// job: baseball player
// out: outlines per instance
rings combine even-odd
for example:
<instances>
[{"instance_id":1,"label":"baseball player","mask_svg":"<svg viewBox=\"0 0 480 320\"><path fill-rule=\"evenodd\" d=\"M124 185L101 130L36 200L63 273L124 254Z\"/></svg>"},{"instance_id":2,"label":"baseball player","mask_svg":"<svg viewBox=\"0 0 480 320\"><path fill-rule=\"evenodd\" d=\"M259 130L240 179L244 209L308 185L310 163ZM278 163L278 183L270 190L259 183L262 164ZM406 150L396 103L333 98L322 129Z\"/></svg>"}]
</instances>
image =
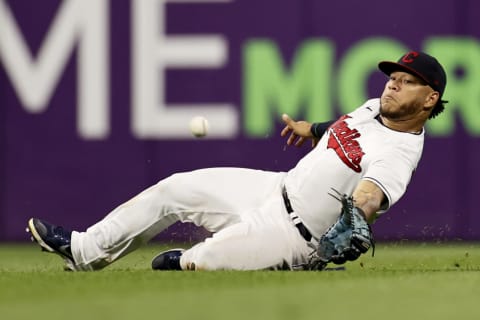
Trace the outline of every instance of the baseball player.
<instances>
[{"instance_id":1,"label":"baseball player","mask_svg":"<svg viewBox=\"0 0 480 320\"><path fill-rule=\"evenodd\" d=\"M374 244L369 224L398 201L405 192L422 154L425 122L442 112L447 101L441 100L446 84L446 76L442 67L435 58L425 53L412 51L407 53L396 62L384 61L379 63L379 69L389 77L380 98L369 100L352 112L332 122L311 124L305 121L296 121L284 114L281 119L286 123L281 135L287 138L287 144L299 146L310 139L315 147L288 172L272 172L241 168L211 168L175 174L157 183L115 209L103 219L83 232L67 230L36 218L28 220L28 231L43 249L61 255L70 270L97 270L103 268L134 250L177 221L195 223L214 234L210 237L188 249L174 249L163 252L153 259L151 268L159 270L196 270L323 269L328 262L340 264L357 258Z\"/></svg>"}]
</instances>

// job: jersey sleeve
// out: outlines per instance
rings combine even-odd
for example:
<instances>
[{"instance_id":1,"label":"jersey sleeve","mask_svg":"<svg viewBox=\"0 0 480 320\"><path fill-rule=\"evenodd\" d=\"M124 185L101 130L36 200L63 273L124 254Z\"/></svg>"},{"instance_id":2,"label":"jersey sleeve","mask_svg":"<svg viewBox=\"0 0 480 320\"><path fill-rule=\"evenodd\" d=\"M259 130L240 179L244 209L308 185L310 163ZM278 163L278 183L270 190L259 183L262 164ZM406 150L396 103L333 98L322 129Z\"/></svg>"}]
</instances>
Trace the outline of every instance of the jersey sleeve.
<instances>
[{"instance_id":1,"label":"jersey sleeve","mask_svg":"<svg viewBox=\"0 0 480 320\"><path fill-rule=\"evenodd\" d=\"M378 214L382 214L386 211L402 197L405 192L418 163L418 159L414 156L417 154L405 146L400 146L389 151L377 160L373 161L362 179L370 181L374 183L382 190L387 200L383 202Z\"/></svg>"}]
</instances>

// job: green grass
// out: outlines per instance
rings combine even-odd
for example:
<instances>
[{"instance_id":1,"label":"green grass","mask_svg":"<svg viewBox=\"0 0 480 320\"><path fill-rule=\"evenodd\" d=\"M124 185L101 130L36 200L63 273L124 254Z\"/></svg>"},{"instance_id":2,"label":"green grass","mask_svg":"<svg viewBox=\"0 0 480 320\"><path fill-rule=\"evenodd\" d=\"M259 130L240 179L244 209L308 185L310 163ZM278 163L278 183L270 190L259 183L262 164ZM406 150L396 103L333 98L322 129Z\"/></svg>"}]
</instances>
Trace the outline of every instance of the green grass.
<instances>
[{"instance_id":1,"label":"green grass","mask_svg":"<svg viewBox=\"0 0 480 320\"><path fill-rule=\"evenodd\" d=\"M346 265L346 271L310 272L257 271L252 272L155 272L150 270L150 259L164 247L157 245L151 245L137 251L99 272L63 272L60 258L54 255L40 252L38 247L31 245L0 245L0 319L30 319L34 320L51 319L166 319L173 320L222 319L229 320L244 319L287 320L324 319L480 319L480 244L439 244L378 244L374 257L367 255Z\"/></svg>"}]
</instances>

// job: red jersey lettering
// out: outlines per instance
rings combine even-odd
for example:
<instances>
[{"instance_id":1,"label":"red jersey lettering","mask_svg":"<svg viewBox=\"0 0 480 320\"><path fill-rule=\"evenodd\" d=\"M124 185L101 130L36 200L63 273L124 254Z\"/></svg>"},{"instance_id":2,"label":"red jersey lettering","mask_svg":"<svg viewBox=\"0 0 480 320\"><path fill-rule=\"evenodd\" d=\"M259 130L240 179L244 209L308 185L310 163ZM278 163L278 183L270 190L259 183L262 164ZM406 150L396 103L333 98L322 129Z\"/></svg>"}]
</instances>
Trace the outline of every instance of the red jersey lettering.
<instances>
[{"instance_id":1,"label":"red jersey lettering","mask_svg":"<svg viewBox=\"0 0 480 320\"><path fill-rule=\"evenodd\" d=\"M350 116L344 115L329 128L330 132L327 149L333 149L342 161L350 168L356 172L361 172L362 170L360 165L363 155L365 154L357 140L361 135L356 129L350 129L345 121Z\"/></svg>"}]
</instances>

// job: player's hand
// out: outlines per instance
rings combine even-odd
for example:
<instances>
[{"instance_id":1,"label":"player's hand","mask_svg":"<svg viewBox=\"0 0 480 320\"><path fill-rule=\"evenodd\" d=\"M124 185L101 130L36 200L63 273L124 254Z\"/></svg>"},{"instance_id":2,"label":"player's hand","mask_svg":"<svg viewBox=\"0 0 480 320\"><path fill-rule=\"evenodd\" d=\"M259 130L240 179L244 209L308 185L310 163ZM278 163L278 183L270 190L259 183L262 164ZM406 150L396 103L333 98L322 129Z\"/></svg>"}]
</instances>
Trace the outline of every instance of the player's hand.
<instances>
[{"instance_id":1,"label":"player's hand","mask_svg":"<svg viewBox=\"0 0 480 320\"><path fill-rule=\"evenodd\" d=\"M359 258L361 254L366 253L372 246L372 255L374 250L375 244L372 231L368 223L362 210L355 206L353 197L342 194L333 189L338 195L330 194L342 203L342 210L338 219L320 239L316 252L309 263L310 269L321 270L330 262L337 264L342 264L348 261L353 261Z\"/></svg>"},{"instance_id":2,"label":"player's hand","mask_svg":"<svg viewBox=\"0 0 480 320\"><path fill-rule=\"evenodd\" d=\"M284 128L281 132L281 136L284 137L289 136L287 140L287 145L294 145L298 147L302 146L305 141L312 138L312 147L314 147L318 141L318 139L314 138L311 132L311 126L312 124L306 121L296 121L290 118L287 114L283 114L282 119L286 126Z\"/></svg>"}]
</instances>

